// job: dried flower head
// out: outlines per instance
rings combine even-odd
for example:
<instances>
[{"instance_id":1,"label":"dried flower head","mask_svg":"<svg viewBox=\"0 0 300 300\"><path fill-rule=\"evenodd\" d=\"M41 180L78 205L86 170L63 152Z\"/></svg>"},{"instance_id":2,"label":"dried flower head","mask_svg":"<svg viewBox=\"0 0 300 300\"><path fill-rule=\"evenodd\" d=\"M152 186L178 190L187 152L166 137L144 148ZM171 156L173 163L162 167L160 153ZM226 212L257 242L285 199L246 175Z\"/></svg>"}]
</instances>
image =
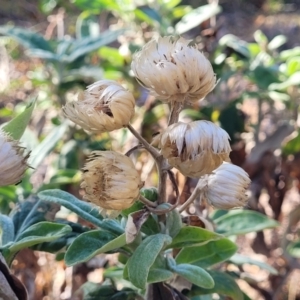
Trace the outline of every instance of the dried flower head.
<instances>
[{"instance_id":1,"label":"dried flower head","mask_svg":"<svg viewBox=\"0 0 300 300\"><path fill-rule=\"evenodd\" d=\"M213 173L204 177L200 179L199 184L203 184L203 180L206 184L206 186L203 190L203 194L208 203L216 208L221 209L230 209L239 207L243 207L247 202L248 197L246 193L251 181L248 174L241 168L235 165L225 162L221 166L216 169Z\"/></svg>"},{"instance_id":2,"label":"dried flower head","mask_svg":"<svg viewBox=\"0 0 300 300\"><path fill-rule=\"evenodd\" d=\"M134 114L135 100L131 92L128 91L116 82L109 80L101 80L87 87L87 89L84 94L79 96L77 101L67 103L63 108L66 117L82 127L84 129L88 131L101 133L102 132L107 132L122 128L124 126L128 125L130 120Z\"/></svg>"},{"instance_id":3,"label":"dried flower head","mask_svg":"<svg viewBox=\"0 0 300 300\"><path fill-rule=\"evenodd\" d=\"M188 101L195 102L204 98L214 87L216 83L216 78L210 63L202 53L198 50L197 46L190 45L190 41L181 38L167 37L160 37L156 40L152 40L145 45L140 52L136 53L133 59L131 67L139 83L146 88L150 90L151 94L160 99L170 102L174 101L181 102Z\"/></svg>"},{"instance_id":4,"label":"dried flower head","mask_svg":"<svg viewBox=\"0 0 300 300\"><path fill-rule=\"evenodd\" d=\"M4 186L18 183L21 179L24 173L28 167L27 160L30 154L24 154L24 148L19 145L19 142L11 138L8 134L1 130L0 131L0 186Z\"/></svg>"},{"instance_id":5,"label":"dried flower head","mask_svg":"<svg viewBox=\"0 0 300 300\"><path fill-rule=\"evenodd\" d=\"M110 210L122 210L130 207L138 197L141 184L141 181L138 173L129 157L113 151L93 151L83 169L83 180L80 186L85 189L85 194L84 199L89 201L102 208Z\"/></svg>"},{"instance_id":6,"label":"dried flower head","mask_svg":"<svg viewBox=\"0 0 300 300\"><path fill-rule=\"evenodd\" d=\"M170 165L181 171L185 176L194 177L200 177L211 172L223 163L223 161L229 160L229 154L231 150L228 133L213 123L208 121L195 121L188 123L179 122L170 126L155 138L158 142L162 154L168 161Z\"/></svg>"}]
</instances>

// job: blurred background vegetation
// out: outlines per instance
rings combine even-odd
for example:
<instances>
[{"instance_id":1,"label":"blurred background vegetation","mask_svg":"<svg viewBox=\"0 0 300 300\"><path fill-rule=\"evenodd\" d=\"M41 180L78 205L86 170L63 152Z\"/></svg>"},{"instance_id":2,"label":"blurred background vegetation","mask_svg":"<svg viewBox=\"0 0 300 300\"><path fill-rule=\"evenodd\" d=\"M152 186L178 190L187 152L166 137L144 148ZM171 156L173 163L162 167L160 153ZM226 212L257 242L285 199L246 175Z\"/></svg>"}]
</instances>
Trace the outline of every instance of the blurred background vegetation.
<instances>
[{"instance_id":1,"label":"blurred background vegetation","mask_svg":"<svg viewBox=\"0 0 300 300\"><path fill-rule=\"evenodd\" d=\"M133 121L133 127L140 128L145 138L151 140L152 135L166 126L167 106L149 96L147 92L137 84L130 70L132 55L152 38L161 35L179 35L195 40L211 62L219 80L215 90L203 101L193 107L185 107L181 115L181 119L190 120L203 119L219 123L230 135L233 150L231 154L232 162L244 168L249 174L252 180L249 208L263 213L280 222L280 226L275 229L241 235L236 238L241 253L247 258L258 258L278 270L276 274L249 264L245 260L233 266L228 263L222 267L229 272L238 272L243 280L237 280L241 288L251 299L300 299L299 281L300 277L300 246L299 237L300 203L299 199L300 159L299 113L300 95L300 1L246 0L223 1L173 0L141 1L121 0L117 1L103 0L45 0L23 1L18 0L1 2L0 19L0 124L4 123L22 111L30 101L37 100L32 120L22 139L23 144L32 151L30 161L31 168L19 185L0 188L0 211L4 214L10 214L18 202L29 205L25 200L33 193L50 188L60 188L80 197L80 171L86 157L92 150L113 149L124 152L136 143L125 129L110 134L90 135L65 120L61 108L68 100L72 99L89 84L103 78L117 80L134 93L137 101L136 115ZM116 263L114 255L102 256L74 267L66 268L60 258L52 254L26 249L19 253L12 267L15 275L21 278L29 291L30 299L81 299L89 287L80 288L85 282L100 283L108 278L121 276L117 272L113 273ZM157 178L152 171L153 164L146 154L140 154L137 165L146 184L155 185ZM63 222L78 223L77 234L84 232L86 223L68 211L60 210L59 215ZM194 179L184 180L181 174L176 174L183 195L181 201L185 202L195 185Z\"/></svg>"}]
</instances>

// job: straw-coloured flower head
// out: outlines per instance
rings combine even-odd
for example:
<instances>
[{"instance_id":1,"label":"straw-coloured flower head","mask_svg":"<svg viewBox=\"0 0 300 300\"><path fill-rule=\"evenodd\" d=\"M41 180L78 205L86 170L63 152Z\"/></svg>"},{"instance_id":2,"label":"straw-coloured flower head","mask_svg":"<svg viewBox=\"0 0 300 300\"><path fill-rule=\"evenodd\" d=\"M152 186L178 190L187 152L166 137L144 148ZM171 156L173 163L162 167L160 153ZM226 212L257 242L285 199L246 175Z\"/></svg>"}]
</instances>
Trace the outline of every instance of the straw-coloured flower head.
<instances>
[{"instance_id":1,"label":"straw-coloured flower head","mask_svg":"<svg viewBox=\"0 0 300 300\"><path fill-rule=\"evenodd\" d=\"M206 178L200 179L200 181L207 180L207 185L203 190L203 194L209 204L219 209L230 209L239 207L243 207L247 203L248 197L246 194L247 189L251 182L247 173L241 168L235 165L228 163L224 162L221 166L216 169L212 174L206 176Z\"/></svg>"},{"instance_id":2,"label":"straw-coloured flower head","mask_svg":"<svg viewBox=\"0 0 300 300\"><path fill-rule=\"evenodd\" d=\"M27 160L30 154L24 154L24 148L19 145L19 142L14 140L7 134L4 131L0 130L0 186L4 186L19 183L24 173L28 167Z\"/></svg>"},{"instance_id":3,"label":"straw-coloured flower head","mask_svg":"<svg viewBox=\"0 0 300 300\"><path fill-rule=\"evenodd\" d=\"M94 151L92 153L83 169L83 179L81 187L85 189L85 194L84 199L89 201L102 208L110 210L122 210L130 207L138 197L141 184L141 181L139 175L134 166L133 163L129 157L113 151Z\"/></svg>"},{"instance_id":4,"label":"straw-coloured flower head","mask_svg":"<svg viewBox=\"0 0 300 300\"><path fill-rule=\"evenodd\" d=\"M216 83L216 78L210 63L202 53L198 50L197 46L190 45L190 41L181 38L168 37L160 37L156 40L152 40L145 45L140 52L136 53L133 59L131 67L139 83L150 91L153 95L161 100L169 102L175 101L180 102L188 101L193 102L203 99L214 87Z\"/></svg>"},{"instance_id":5,"label":"straw-coloured flower head","mask_svg":"<svg viewBox=\"0 0 300 300\"><path fill-rule=\"evenodd\" d=\"M211 172L223 163L223 161L228 161L231 149L227 132L213 123L208 121L195 121L188 123L179 122L170 126L159 135L157 137L159 145L162 154L168 161L170 165L181 171L185 176L194 177L200 177Z\"/></svg>"},{"instance_id":6,"label":"straw-coloured flower head","mask_svg":"<svg viewBox=\"0 0 300 300\"><path fill-rule=\"evenodd\" d=\"M87 87L87 89L84 94L78 97L78 101L67 103L63 109L66 116L75 123L81 126L85 130L98 133L111 131L122 128L124 126L128 125L130 120L134 114L135 100L131 92L128 91L116 82L109 80L101 80Z\"/></svg>"}]
</instances>

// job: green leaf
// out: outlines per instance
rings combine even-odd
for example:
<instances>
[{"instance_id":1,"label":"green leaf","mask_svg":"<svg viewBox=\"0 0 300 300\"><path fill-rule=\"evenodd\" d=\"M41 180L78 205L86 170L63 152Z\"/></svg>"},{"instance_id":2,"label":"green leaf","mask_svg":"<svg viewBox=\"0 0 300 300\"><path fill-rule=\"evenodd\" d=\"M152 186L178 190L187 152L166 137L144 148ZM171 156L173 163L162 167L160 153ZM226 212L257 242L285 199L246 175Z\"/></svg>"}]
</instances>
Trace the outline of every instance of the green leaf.
<instances>
[{"instance_id":1,"label":"green leaf","mask_svg":"<svg viewBox=\"0 0 300 300\"><path fill-rule=\"evenodd\" d=\"M300 258L300 241L295 241L297 242L290 243L287 248L288 253L292 256L298 258Z\"/></svg>"},{"instance_id":2,"label":"green leaf","mask_svg":"<svg viewBox=\"0 0 300 300\"><path fill-rule=\"evenodd\" d=\"M222 238L223 238L223 236L202 228L190 226L182 227L178 234L174 237L172 243L167 247L170 248L180 248L194 246L200 245L210 242L208 241L218 240Z\"/></svg>"},{"instance_id":3,"label":"green leaf","mask_svg":"<svg viewBox=\"0 0 300 300\"><path fill-rule=\"evenodd\" d=\"M257 43L261 45L267 45L268 41L268 40L266 36L261 30L258 30L254 32L254 38Z\"/></svg>"},{"instance_id":4,"label":"green leaf","mask_svg":"<svg viewBox=\"0 0 300 300\"><path fill-rule=\"evenodd\" d=\"M285 60L284 61L292 57L299 56L300 56L300 47L298 46L299 47L294 47L294 48L282 51L281 51L279 55L281 60Z\"/></svg>"},{"instance_id":5,"label":"green leaf","mask_svg":"<svg viewBox=\"0 0 300 300\"><path fill-rule=\"evenodd\" d=\"M171 264L169 266L171 270L184 278L190 282L200 287L209 289L214 287L214 281L210 274L206 271L200 267L188 264L181 264L177 265Z\"/></svg>"},{"instance_id":6,"label":"green leaf","mask_svg":"<svg viewBox=\"0 0 300 300\"><path fill-rule=\"evenodd\" d=\"M14 118L2 128L5 132L6 132L15 140L19 140L22 136L30 120L33 110L35 106L36 99L35 99L28 104L26 108L21 114Z\"/></svg>"},{"instance_id":7,"label":"green leaf","mask_svg":"<svg viewBox=\"0 0 300 300\"><path fill-rule=\"evenodd\" d=\"M7 261L10 262L13 258L16 252L20 251L22 249L27 248L40 243L52 241L59 238L72 231L71 227L67 225L58 224L49 222L41 222L31 226L24 231L22 233L10 247L3 252Z\"/></svg>"},{"instance_id":8,"label":"green leaf","mask_svg":"<svg viewBox=\"0 0 300 300\"><path fill-rule=\"evenodd\" d=\"M12 220L12 219L5 215L0 214L0 231L1 241L0 246L3 246L10 242L12 242L14 239L14 224Z\"/></svg>"},{"instance_id":9,"label":"green leaf","mask_svg":"<svg viewBox=\"0 0 300 300\"><path fill-rule=\"evenodd\" d=\"M46 50L52 52L53 52L52 48L50 44L43 36L31 31L30 30L17 27L7 26L0 26L0 34L6 35L14 38L25 47L29 49L29 50L34 49L39 49Z\"/></svg>"},{"instance_id":10,"label":"green leaf","mask_svg":"<svg viewBox=\"0 0 300 300\"><path fill-rule=\"evenodd\" d=\"M70 63L74 61L80 57L86 55L86 54L99 49L99 48L108 44L116 40L119 36L120 35L125 32L125 29L118 29L120 30L111 31L107 31L96 37L87 37L82 39L76 40L73 44L72 48L68 56L66 56L66 61Z\"/></svg>"},{"instance_id":11,"label":"green leaf","mask_svg":"<svg viewBox=\"0 0 300 300\"><path fill-rule=\"evenodd\" d=\"M262 269L264 269L268 271L270 273L274 275L276 275L278 274L277 270L268 264L254 259L252 259L247 256L246 256L239 254L235 254L228 260L231 262L237 265L250 264L258 266Z\"/></svg>"},{"instance_id":12,"label":"green leaf","mask_svg":"<svg viewBox=\"0 0 300 300\"><path fill-rule=\"evenodd\" d=\"M287 42L287 40L286 36L282 35L278 35L276 36L269 42L268 47L269 50L275 50L282 46L283 45Z\"/></svg>"},{"instance_id":13,"label":"green leaf","mask_svg":"<svg viewBox=\"0 0 300 300\"><path fill-rule=\"evenodd\" d=\"M60 125L56 127L54 127L44 140L32 151L29 163L33 168L37 168L47 155L53 150L56 145L61 139L65 133L68 127L67 123L65 122Z\"/></svg>"},{"instance_id":14,"label":"green leaf","mask_svg":"<svg viewBox=\"0 0 300 300\"><path fill-rule=\"evenodd\" d=\"M254 232L260 231L268 228L272 228L277 227L279 223L258 212L247 210L233 210L222 216L214 220L215 224L217 228L216 231L225 235L225 236L245 234L245 233Z\"/></svg>"},{"instance_id":15,"label":"green leaf","mask_svg":"<svg viewBox=\"0 0 300 300\"><path fill-rule=\"evenodd\" d=\"M162 234L157 234L148 237L138 246L133 254L130 258L127 263L127 269L129 280L137 287L143 289L146 287L147 280L150 268L153 264L156 258L159 254L166 244L170 244L172 240L170 236Z\"/></svg>"},{"instance_id":16,"label":"green leaf","mask_svg":"<svg viewBox=\"0 0 300 300\"><path fill-rule=\"evenodd\" d=\"M238 53L247 58L251 57L250 56L250 52L249 47L247 43L236 36L231 34L226 34L228 35L224 35L219 41L220 46L225 46L231 48Z\"/></svg>"},{"instance_id":17,"label":"green leaf","mask_svg":"<svg viewBox=\"0 0 300 300\"><path fill-rule=\"evenodd\" d=\"M229 275L225 273L218 271L208 271L215 283L214 287L211 289L202 288L198 286L193 286L191 290L192 291L187 292L188 296L193 297L191 296L202 295L211 294L216 293L220 295L228 296L233 300L242 300L244 299L243 294L239 287L233 278Z\"/></svg>"},{"instance_id":18,"label":"green leaf","mask_svg":"<svg viewBox=\"0 0 300 300\"><path fill-rule=\"evenodd\" d=\"M152 283L161 282L169 280L173 277L174 274L170 271L165 269L153 268L151 268L148 275L147 282L148 283Z\"/></svg>"},{"instance_id":19,"label":"green leaf","mask_svg":"<svg viewBox=\"0 0 300 300\"><path fill-rule=\"evenodd\" d=\"M264 89L268 89L271 85L276 84L277 81L278 83L278 78L276 73L273 68L269 67L261 66L263 65L258 65L253 71L251 74L253 81L257 84L259 88Z\"/></svg>"},{"instance_id":20,"label":"green leaf","mask_svg":"<svg viewBox=\"0 0 300 300\"><path fill-rule=\"evenodd\" d=\"M195 264L202 267L208 267L215 264L226 260L232 256L237 250L237 246L232 242L226 238L214 241L210 241L210 242L201 246L184 248L180 251L176 257L176 261L178 264L182 263L186 263Z\"/></svg>"},{"instance_id":21,"label":"green leaf","mask_svg":"<svg viewBox=\"0 0 300 300\"><path fill-rule=\"evenodd\" d=\"M158 189L155 187L150 187L148 188L142 188L140 191L141 195L142 195L149 200L153 202L157 201L158 197Z\"/></svg>"},{"instance_id":22,"label":"green leaf","mask_svg":"<svg viewBox=\"0 0 300 300\"><path fill-rule=\"evenodd\" d=\"M175 209L168 213L167 212L166 219L166 226L168 234L172 237L175 237L180 231L182 227L182 222L180 213Z\"/></svg>"},{"instance_id":23,"label":"green leaf","mask_svg":"<svg viewBox=\"0 0 300 300\"><path fill-rule=\"evenodd\" d=\"M68 249L65 255L65 261L68 266L71 266L82 262L86 262L98 254L108 252L120 248L126 244L125 235L124 233L118 237L115 235L106 231L98 230L93 230L80 235L76 238Z\"/></svg>"},{"instance_id":24,"label":"green leaf","mask_svg":"<svg viewBox=\"0 0 300 300\"><path fill-rule=\"evenodd\" d=\"M18 239L18 236L29 227L39 222L48 221L53 221L56 213L59 209L58 205L53 203L49 203L41 200L35 195L31 195L24 201L18 204L14 209L11 214L12 219L14 224L15 232L15 239Z\"/></svg>"},{"instance_id":25,"label":"green leaf","mask_svg":"<svg viewBox=\"0 0 300 300\"><path fill-rule=\"evenodd\" d=\"M294 57L289 59L288 60L286 64L286 73L289 77L290 76L298 71L300 71L300 56L296 56L298 57Z\"/></svg>"},{"instance_id":26,"label":"green leaf","mask_svg":"<svg viewBox=\"0 0 300 300\"><path fill-rule=\"evenodd\" d=\"M118 235L123 233L124 231L116 220L103 220L103 218L96 207L78 199L74 196L68 193L58 189L54 189L52 190L46 190L39 193L38 192L38 196L43 200L58 203L79 215L82 218L103 229L114 233Z\"/></svg>"},{"instance_id":27,"label":"green leaf","mask_svg":"<svg viewBox=\"0 0 300 300\"><path fill-rule=\"evenodd\" d=\"M300 83L300 71L298 71L296 72L290 76L289 76L287 80L281 83L274 83L270 84L269 89L270 90L286 90L288 87L293 86L298 86Z\"/></svg>"},{"instance_id":28,"label":"green leaf","mask_svg":"<svg viewBox=\"0 0 300 300\"><path fill-rule=\"evenodd\" d=\"M221 7L217 5L211 4L207 4L209 5L204 5L197 8L193 10L187 14L176 24L175 29L177 34L182 34L199 25L205 21L216 15L222 11Z\"/></svg>"},{"instance_id":29,"label":"green leaf","mask_svg":"<svg viewBox=\"0 0 300 300\"><path fill-rule=\"evenodd\" d=\"M297 130L299 131L293 133L293 138L292 138L286 142L286 144L282 146L282 151L283 155L287 156L289 155L293 155L299 152L300 150L300 130Z\"/></svg>"}]
</instances>

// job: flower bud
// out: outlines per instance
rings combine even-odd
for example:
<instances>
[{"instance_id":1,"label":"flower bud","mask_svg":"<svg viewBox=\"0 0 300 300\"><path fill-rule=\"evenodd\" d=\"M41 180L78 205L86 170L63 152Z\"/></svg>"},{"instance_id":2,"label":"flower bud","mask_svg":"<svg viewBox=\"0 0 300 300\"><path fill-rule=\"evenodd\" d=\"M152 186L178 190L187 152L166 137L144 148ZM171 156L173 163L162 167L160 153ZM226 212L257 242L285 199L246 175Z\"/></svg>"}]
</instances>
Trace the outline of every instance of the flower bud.
<instances>
[{"instance_id":1,"label":"flower bud","mask_svg":"<svg viewBox=\"0 0 300 300\"><path fill-rule=\"evenodd\" d=\"M27 161L29 154L24 155L24 148L19 145L19 142L11 138L8 134L1 130L0 131L0 186L4 186L18 183L21 179L24 173L28 167Z\"/></svg>"},{"instance_id":2,"label":"flower bud","mask_svg":"<svg viewBox=\"0 0 300 300\"><path fill-rule=\"evenodd\" d=\"M170 126L154 139L158 139L158 144L161 149L162 154L168 161L170 165L178 169L183 175L191 177L200 177L211 172L223 163L223 161L228 160L231 149L227 132L213 123L208 121L196 121L188 123L179 122Z\"/></svg>"},{"instance_id":3,"label":"flower bud","mask_svg":"<svg viewBox=\"0 0 300 300\"><path fill-rule=\"evenodd\" d=\"M83 198L102 208L110 210L122 210L130 207L138 197L141 184L141 181L138 173L129 157L113 151L94 151L92 153L83 169L83 180L80 186L85 189L85 195Z\"/></svg>"},{"instance_id":4,"label":"flower bud","mask_svg":"<svg viewBox=\"0 0 300 300\"><path fill-rule=\"evenodd\" d=\"M216 208L221 209L230 209L245 206L248 198L246 194L247 189L251 182L247 173L241 168L235 165L225 162L221 166L216 169L212 174L208 175L201 179L200 178L199 185L206 181L206 186L203 190L203 194L208 203Z\"/></svg>"},{"instance_id":5,"label":"flower bud","mask_svg":"<svg viewBox=\"0 0 300 300\"><path fill-rule=\"evenodd\" d=\"M130 120L134 114L135 100L131 92L128 91L116 82L109 80L101 80L87 87L87 89L84 94L78 97L78 101L74 101L66 104L63 108L66 117L82 127L85 130L98 133L107 132L122 128L124 126L128 125Z\"/></svg>"},{"instance_id":6,"label":"flower bud","mask_svg":"<svg viewBox=\"0 0 300 300\"><path fill-rule=\"evenodd\" d=\"M185 102L183 101L195 102L204 98L214 87L216 83L216 78L210 63L202 53L198 50L197 46L190 45L190 41L184 39L168 36L166 37L160 37L156 40L152 40L145 45L140 52L136 53L133 59L131 67L135 76L140 84L149 90L151 94L160 99L170 102Z\"/></svg>"}]
</instances>

